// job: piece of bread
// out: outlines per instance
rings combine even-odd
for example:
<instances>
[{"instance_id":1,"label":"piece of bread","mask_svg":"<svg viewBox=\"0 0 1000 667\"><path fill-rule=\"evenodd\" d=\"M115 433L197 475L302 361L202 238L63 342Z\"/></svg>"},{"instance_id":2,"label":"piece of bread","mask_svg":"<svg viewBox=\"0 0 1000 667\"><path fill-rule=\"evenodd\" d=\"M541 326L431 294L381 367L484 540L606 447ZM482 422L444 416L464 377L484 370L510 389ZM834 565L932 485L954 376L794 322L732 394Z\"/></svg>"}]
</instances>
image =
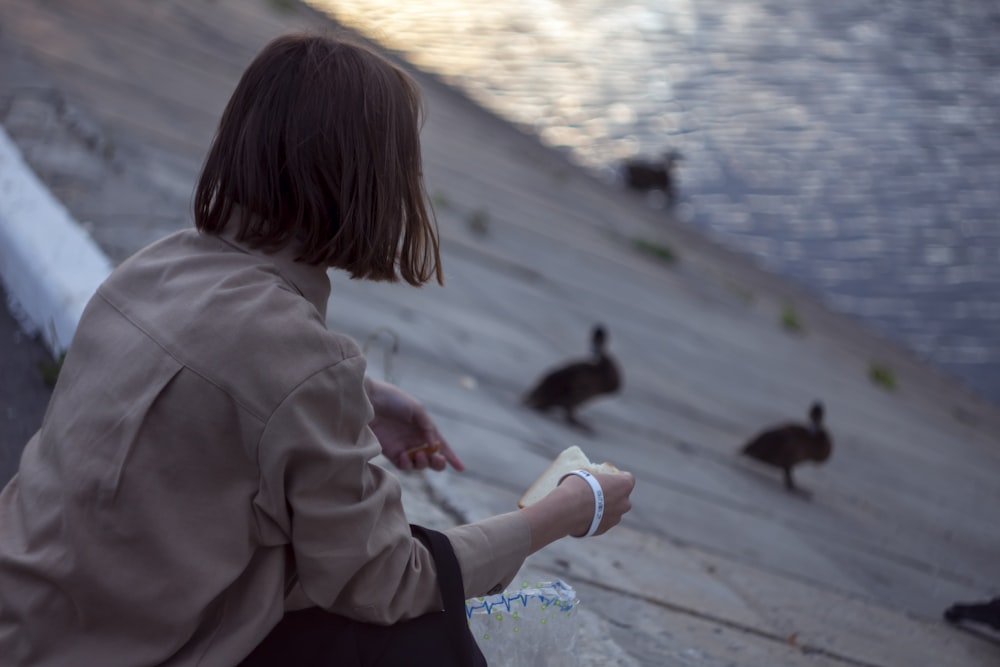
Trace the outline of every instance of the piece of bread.
<instances>
[{"instance_id":1,"label":"piece of bread","mask_svg":"<svg viewBox=\"0 0 1000 667\"><path fill-rule=\"evenodd\" d=\"M521 497L518 502L518 507L523 508L534 503L555 489L562 477L573 470L583 469L596 473L616 473L621 471L615 466L606 462L597 464L590 461L584 452L577 446L571 446L561 452Z\"/></svg>"},{"instance_id":2,"label":"piece of bread","mask_svg":"<svg viewBox=\"0 0 1000 667\"><path fill-rule=\"evenodd\" d=\"M415 461L418 452L424 452L428 458L441 450L441 442L427 442L422 445L409 449L404 452L412 461Z\"/></svg>"}]
</instances>

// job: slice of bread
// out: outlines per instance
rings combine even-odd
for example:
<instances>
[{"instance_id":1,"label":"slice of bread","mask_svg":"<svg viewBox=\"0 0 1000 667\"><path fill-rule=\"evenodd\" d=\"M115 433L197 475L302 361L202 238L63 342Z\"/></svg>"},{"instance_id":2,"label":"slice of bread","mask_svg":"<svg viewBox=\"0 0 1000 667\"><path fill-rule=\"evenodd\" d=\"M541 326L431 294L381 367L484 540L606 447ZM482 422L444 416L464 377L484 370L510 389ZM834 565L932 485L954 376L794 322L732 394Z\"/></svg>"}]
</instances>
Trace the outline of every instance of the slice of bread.
<instances>
[{"instance_id":1,"label":"slice of bread","mask_svg":"<svg viewBox=\"0 0 1000 667\"><path fill-rule=\"evenodd\" d=\"M534 503L556 488L561 478L566 474L574 470L583 469L597 473L616 473L621 471L615 466L607 462L598 464L591 462L584 452L577 446L571 446L561 452L521 497L518 502L518 507L523 508Z\"/></svg>"}]
</instances>

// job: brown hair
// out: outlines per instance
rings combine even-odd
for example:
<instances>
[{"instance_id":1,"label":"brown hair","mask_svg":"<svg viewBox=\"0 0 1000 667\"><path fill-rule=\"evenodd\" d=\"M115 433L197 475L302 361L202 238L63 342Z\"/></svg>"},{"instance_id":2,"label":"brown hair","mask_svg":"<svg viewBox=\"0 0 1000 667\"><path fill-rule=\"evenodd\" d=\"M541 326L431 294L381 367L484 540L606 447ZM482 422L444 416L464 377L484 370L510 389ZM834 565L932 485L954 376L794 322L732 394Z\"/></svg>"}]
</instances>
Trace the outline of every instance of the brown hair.
<instances>
[{"instance_id":1,"label":"brown hair","mask_svg":"<svg viewBox=\"0 0 1000 667\"><path fill-rule=\"evenodd\" d=\"M437 225L426 203L419 138L422 109L417 84L401 68L360 43L339 37L299 34L280 37L268 44L245 71L223 114L195 192L194 209L196 227L203 232L219 234L235 214L236 239L273 252L294 242L300 249L298 261L343 269L353 278L406 282L418 286L434 278L442 283Z\"/></svg>"}]
</instances>

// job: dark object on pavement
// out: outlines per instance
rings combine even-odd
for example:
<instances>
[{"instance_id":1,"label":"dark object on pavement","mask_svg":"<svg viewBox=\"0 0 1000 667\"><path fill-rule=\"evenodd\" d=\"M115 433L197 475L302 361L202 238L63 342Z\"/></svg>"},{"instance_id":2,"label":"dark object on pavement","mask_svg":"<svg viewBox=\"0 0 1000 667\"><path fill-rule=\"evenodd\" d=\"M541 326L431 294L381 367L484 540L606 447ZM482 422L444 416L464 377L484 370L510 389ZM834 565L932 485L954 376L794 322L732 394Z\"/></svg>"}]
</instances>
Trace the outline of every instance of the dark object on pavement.
<instances>
[{"instance_id":1,"label":"dark object on pavement","mask_svg":"<svg viewBox=\"0 0 1000 667\"><path fill-rule=\"evenodd\" d=\"M971 621L984 624L1000 632L1000 597L995 597L990 602L974 603L956 603L948 608L943 615L946 620L951 623L958 623L962 621Z\"/></svg>"},{"instance_id":2,"label":"dark object on pavement","mask_svg":"<svg viewBox=\"0 0 1000 667\"><path fill-rule=\"evenodd\" d=\"M525 405L543 412L555 408L562 408L569 423L590 432L591 428L576 417L575 412L582 404L599 396L617 392L621 386L621 375L616 362L606 351L607 334L603 326L595 325L592 330L592 358L570 362L547 373L522 399Z\"/></svg>"},{"instance_id":3,"label":"dark object on pavement","mask_svg":"<svg viewBox=\"0 0 1000 667\"><path fill-rule=\"evenodd\" d=\"M790 491L797 491L792 475L792 470L795 465L808 461L823 462L829 458L832 448L831 438L823 426L824 409L822 403L814 402L809 411L810 422L808 425L790 423L778 426L762 432L743 447L742 453L751 458L782 469L784 473L784 485Z\"/></svg>"},{"instance_id":4,"label":"dark object on pavement","mask_svg":"<svg viewBox=\"0 0 1000 667\"><path fill-rule=\"evenodd\" d=\"M623 166L624 176L626 185L631 189L642 191L660 190L666 195L668 202L673 203L676 198L676 164L682 157L677 151L670 151L663 154L661 161L648 161L637 158L626 160Z\"/></svg>"}]
</instances>

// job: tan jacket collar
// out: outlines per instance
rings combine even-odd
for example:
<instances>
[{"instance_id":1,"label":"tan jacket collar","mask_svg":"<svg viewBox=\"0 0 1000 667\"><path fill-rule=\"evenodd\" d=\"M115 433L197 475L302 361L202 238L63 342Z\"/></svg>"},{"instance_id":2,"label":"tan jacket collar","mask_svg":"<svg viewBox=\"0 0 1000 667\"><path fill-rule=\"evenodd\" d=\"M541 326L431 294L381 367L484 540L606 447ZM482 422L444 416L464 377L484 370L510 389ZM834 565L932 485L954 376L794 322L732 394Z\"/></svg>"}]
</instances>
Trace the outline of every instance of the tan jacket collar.
<instances>
[{"instance_id":1,"label":"tan jacket collar","mask_svg":"<svg viewBox=\"0 0 1000 667\"><path fill-rule=\"evenodd\" d=\"M236 238L236 224L228 224L219 235L223 241L242 252L270 260L283 278L287 281L305 298L315 306L325 322L327 314L327 305L331 290L330 280L325 267L296 261L299 249L294 243L273 252L253 247Z\"/></svg>"}]
</instances>

